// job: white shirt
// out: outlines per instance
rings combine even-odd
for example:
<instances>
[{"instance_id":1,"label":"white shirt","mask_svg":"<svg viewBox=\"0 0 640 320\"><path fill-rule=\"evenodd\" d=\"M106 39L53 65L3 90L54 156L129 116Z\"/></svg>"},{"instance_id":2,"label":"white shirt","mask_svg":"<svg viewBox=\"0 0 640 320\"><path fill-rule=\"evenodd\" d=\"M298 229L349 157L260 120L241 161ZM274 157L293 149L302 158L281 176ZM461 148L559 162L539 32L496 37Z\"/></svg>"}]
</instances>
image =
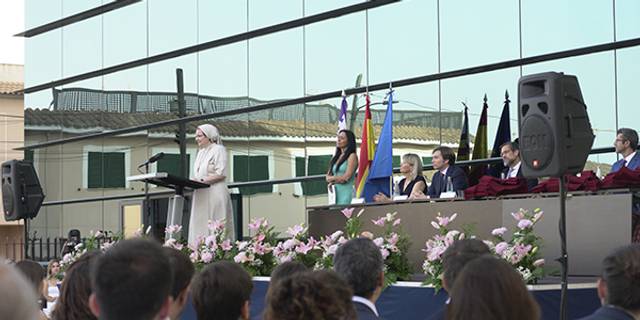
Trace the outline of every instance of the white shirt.
<instances>
[{"instance_id":1,"label":"white shirt","mask_svg":"<svg viewBox=\"0 0 640 320\"><path fill-rule=\"evenodd\" d=\"M446 173L449 167L448 165L445 169L441 170L440 169L440 173L444 176L446 176Z\"/></svg>"},{"instance_id":2,"label":"white shirt","mask_svg":"<svg viewBox=\"0 0 640 320\"><path fill-rule=\"evenodd\" d=\"M636 154L636 152L634 152L632 153L626 157L624 158L625 162L624 164L626 168L628 166L630 162Z\"/></svg>"},{"instance_id":3,"label":"white shirt","mask_svg":"<svg viewBox=\"0 0 640 320\"><path fill-rule=\"evenodd\" d=\"M355 294L352 298L352 301L355 302L361 303L365 305L374 312L375 315L379 317L378 311L377 310L374 304L369 300L365 298L359 296L355 296Z\"/></svg>"},{"instance_id":4,"label":"white shirt","mask_svg":"<svg viewBox=\"0 0 640 320\"><path fill-rule=\"evenodd\" d=\"M521 165L521 161L520 161L512 167L509 168L508 175L506 178L513 178L517 177L517 174L519 170Z\"/></svg>"}]
</instances>

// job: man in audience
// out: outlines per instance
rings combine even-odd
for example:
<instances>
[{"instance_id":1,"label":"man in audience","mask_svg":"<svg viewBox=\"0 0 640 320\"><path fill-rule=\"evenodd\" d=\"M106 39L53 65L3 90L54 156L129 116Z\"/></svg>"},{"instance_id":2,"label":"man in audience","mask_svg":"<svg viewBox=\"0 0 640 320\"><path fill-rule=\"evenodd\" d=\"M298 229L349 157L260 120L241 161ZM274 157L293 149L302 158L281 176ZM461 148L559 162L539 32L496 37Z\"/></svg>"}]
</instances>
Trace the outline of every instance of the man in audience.
<instances>
[{"instance_id":1,"label":"man in audience","mask_svg":"<svg viewBox=\"0 0 640 320\"><path fill-rule=\"evenodd\" d=\"M22 319L31 320L40 319L43 315L39 312L37 302L38 297L30 284L21 273L12 266L1 260L0 261L0 319Z\"/></svg>"},{"instance_id":2,"label":"man in audience","mask_svg":"<svg viewBox=\"0 0 640 320\"><path fill-rule=\"evenodd\" d=\"M622 320L626 319L631 320L636 319L640 319L640 244L635 243L616 249L603 260L603 266L602 275L598 282L597 292L603 306L594 313L582 320L604 320L609 319Z\"/></svg>"},{"instance_id":3,"label":"man in audience","mask_svg":"<svg viewBox=\"0 0 640 320\"><path fill-rule=\"evenodd\" d=\"M615 151L620 154L623 158L616 162L612 165L611 172L616 172L624 166L631 170L634 170L640 167L640 155L637 154L636 150L638 146L638 135L635 130L628 128L620 128L617 132L616 138L614 142Z\"/></svg>"},{"instance_id":4,"label":"man in audience","mask_svg":"<svg viewBox=\"0 0 640 320\"><path fill-rule=\"evenodd\" d=\"M502 173L503 179L514 178L524 178L521 168L521 162L519 146L517 142L505 142L500 148L500 154L503 160L505 168ZM528 189L530 190L538 184L537 178L526 179Z\"/></svg>"},{"instance_id":5,"label":"man in audience","mask_svg":"<svg viewBox=\"0 0 640 320\"><path fill-rule=\"evenodd\" d=\"M116 244L96 260L92 267L91 277L93 292L90 297L89 304L92 311L99 319L109 320L122 319L164 319L169 316L169 310L172 300L170 295L173 281L172 276L173 272L167 256L158 243L148 240L138 238L122 241Z\"/></svg>"},{"instance_id":6,"label":"man in audience","mask_svg":"<svg viewBox=\"0 0 640 320\"><path fill-rule=\"evenodd\" d=\"M381 294L384 282L383 261L382 256L377 246L369 238L357 238L348 241L338 248L333 260L334 264L334 270L345 279L353 291L354 295L352 299L357 313L360 320L376 319L380 319L375 303Z\"/></svg>"},{"instance_id":7,"label":"man in audience","mask_svg":"<svg viewBox=\"0 0 640 320\"><path fill-rule=\"evenodd\" d=\"M249 302L253 286L252 280L248 273L239 265L229 261L219 261L211 264L196 276L191 287L194 305L198 320L235 320L239 319L248 320L250 316Z\"/></svg>"},{"instance_id":8,"label":"man in audience","mask_svg":"<svg viewBox=\"0 0 640 320\"><path fill-rule=\"evenodd\" d=\"M163 247L163 250L167 255L173 271L173 285L171 291L171 296L173 300L169 312L169 316L171 320L177 320L179 317L187 301L191 280L194 274L194 267L188 256L182 252L173 248Z\"/></svg>"},{"instance_id":9,"label":"man in audience","mask_svg":"<svg viewBox=\"0 0 640 320\"><path fill-rule=\"evenodd\" d=\"M455 153L450 147L440 146L433 150L432 155L432 163L434 170L438 170L433 175L431 183L426 193L432 198L439 198L441 193L447 191L447 185L449 180L451 180L453 189L454 192L466 189L469 186L465 172L461 169L455 166Z\"/></svg>"},{"instance_id":10,"label":"man in audience","mask_svg":"<svg viewBox=\"0 0 640 320\"><path fill-rule=\"evenodd\" d=\"M477 239L463 239L455 242L444 252L442 257L443 265L443 273L442 284L445 291L450 292L455 280L467 263L486 254L490 254L490 250L486 244ZM430 316L428 319L435 320L445 319L445 307L443 307Z\"/></svg>"}]
</instances>

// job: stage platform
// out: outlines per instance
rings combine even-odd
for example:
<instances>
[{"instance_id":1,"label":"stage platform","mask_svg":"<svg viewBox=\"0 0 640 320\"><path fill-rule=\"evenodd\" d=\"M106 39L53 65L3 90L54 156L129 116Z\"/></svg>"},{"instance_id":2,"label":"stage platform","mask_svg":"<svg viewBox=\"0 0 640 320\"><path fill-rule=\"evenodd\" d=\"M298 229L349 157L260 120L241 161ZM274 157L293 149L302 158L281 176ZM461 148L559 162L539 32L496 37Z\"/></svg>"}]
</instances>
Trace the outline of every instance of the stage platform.
<instances>
[{"instance_id":1,"label":"stage platform","mask_svg":"<svg viewBox=\"0 0 640 320\"><path fill-rule=\"evenodd\" d=\"M389 287L383 292L376 305L383 319L388 320L423 320L427 318L434 312L443 307L448 295L442 290L438 294L434 294L434 289L429 287L422 287L419 282L400 282ZM601 305L597 296L596 285L592 278L570 279L568 294L568 319L576 319L592 313ZM531 292L541 307L541 319L555 320L559 318L560 296L560 284L544 284L529 286ZM251 298L251 319L262 319L261 315L264 308L265 297L269 282L269 277L254 277L254 288ZM180 318L184 320L196 320L196 315L190 300ZM549 278L545 282L559 280L555 278Z\"/></svg>"}]
</instances>

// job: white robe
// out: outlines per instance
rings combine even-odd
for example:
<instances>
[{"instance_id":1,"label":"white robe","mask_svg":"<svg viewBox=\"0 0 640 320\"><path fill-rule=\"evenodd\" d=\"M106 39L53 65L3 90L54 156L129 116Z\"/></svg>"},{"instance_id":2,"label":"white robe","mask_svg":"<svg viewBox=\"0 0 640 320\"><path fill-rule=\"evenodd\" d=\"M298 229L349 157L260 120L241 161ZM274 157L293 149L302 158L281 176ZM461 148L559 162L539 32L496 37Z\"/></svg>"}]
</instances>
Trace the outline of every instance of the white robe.
<instances>
[{"instance_id":1,"label":"white robe","mask_svg":"<svg viewBox=\"0 0 640 320\"><path fill-rule=\"evenodd\" d=\"M226 219L226 225L227 237L235 242L235 233L231 200L229 192L225 180L214 183L208 188L196 189L193 194L189 226L189 231L188 240L189 244L195 244L198 236L209 236L208 221ZM193 180L199 181L204 178L210 175L221 175L227 177L227 153L225 147L219 144L213 143L211 145L198 151L194 165L194 169Z\"/></svg>"}]
</instances>

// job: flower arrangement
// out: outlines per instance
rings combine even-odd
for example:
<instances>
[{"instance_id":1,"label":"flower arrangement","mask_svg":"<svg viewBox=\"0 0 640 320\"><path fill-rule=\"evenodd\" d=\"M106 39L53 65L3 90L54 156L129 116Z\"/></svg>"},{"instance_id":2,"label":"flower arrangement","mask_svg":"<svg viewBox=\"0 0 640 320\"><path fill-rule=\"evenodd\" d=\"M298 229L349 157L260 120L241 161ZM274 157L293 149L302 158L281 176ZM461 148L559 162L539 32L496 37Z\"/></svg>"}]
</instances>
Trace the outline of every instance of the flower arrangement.
<instances>
[{"instance_id":1,"label":"flower arrangement","mask_svg":"<svg viewBox=\"0 0 640 320\"><path fill-rule=\"evenodd\" d=\"M493 241L488 239L484 241L490 249L492 253L510 263L519 272L526 283L534 283L543 276L544 259L540 259L539 252L542 239L534 234L534 227L543 215L543 211L536 209L531 213L521 208L518 212L511 214L517 222L517 226L510 240L506 241L505 236L508 232L507 227L500 227L492 230ZM458 215L454 214L449 217L438 215L436 221L432 221L431 225L438 230L438 234L426 242L425 248L426 258L423 264L423 270L426 278L423 284L433 286L438 291L442 286L441 276L443 272L442 255L451 244L466 237L475 238L469 230L462 231L449 229L449 225Z\"/></svg>"},{"instance_id":2,"label":"flower arrangement","mask_svg":"<svg viewBox=\"0 0 640 320\"><path fill-rule=\"evenodd\" d=\"M88 237L83 241L79 243L66 242L65 246L74 246L63 257L60 262L60 268L59 275L63 274L68 268L75 261L86 252L96 250L106 251L114 244L123 238L123 236L110 231L95 231L91 230Z\"/></svg>"},{"instance_id":3,"label":"flower arrangement","mask_svg":"<svg viewBox=\"0 0 640 320\"><path fill-rule=\"evenodd\" d=\"M407 280L411 277L412 269L407 257L407 253L411 242L401 228L401 218L396 218L397 212L389 213L385 216L371 221L377 226L384 229L382 236L372 240L379 248L384 261L385 281L385 287L400 280Z\"/></svg>"}]
</instances>

